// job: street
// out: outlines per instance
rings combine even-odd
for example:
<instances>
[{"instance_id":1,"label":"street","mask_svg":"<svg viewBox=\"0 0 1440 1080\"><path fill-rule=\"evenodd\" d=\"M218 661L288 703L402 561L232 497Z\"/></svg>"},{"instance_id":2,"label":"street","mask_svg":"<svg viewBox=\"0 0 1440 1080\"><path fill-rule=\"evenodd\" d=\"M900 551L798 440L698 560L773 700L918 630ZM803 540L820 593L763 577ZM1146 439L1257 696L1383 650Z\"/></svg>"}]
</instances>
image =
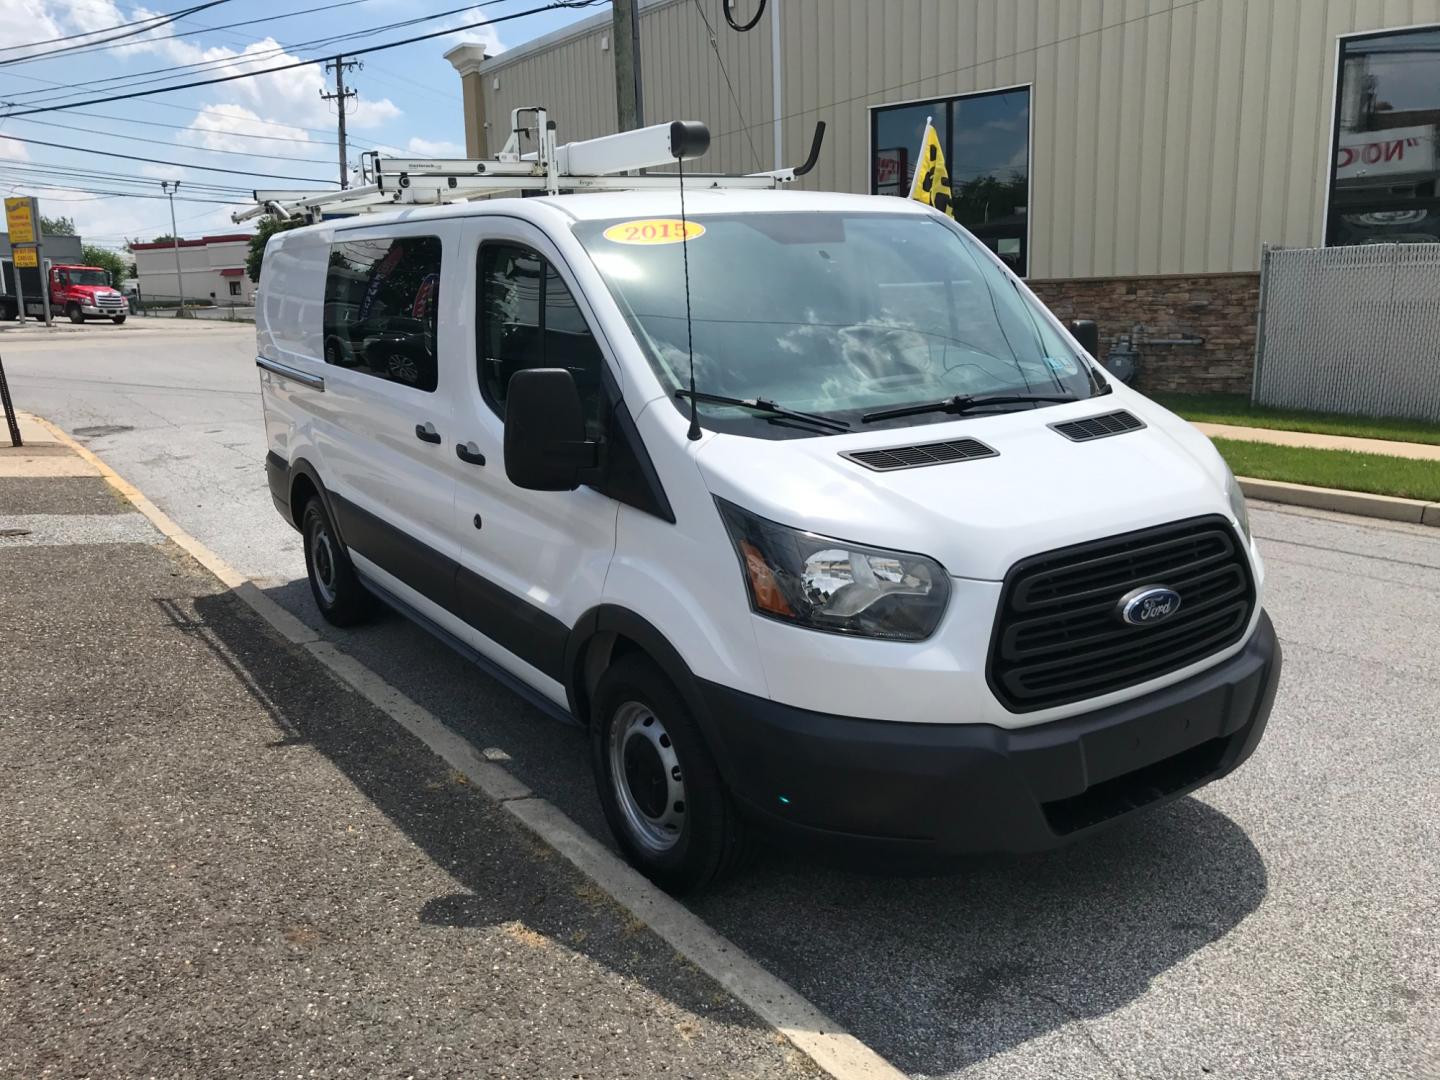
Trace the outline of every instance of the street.
<instances>
[{"instance_id":1,"label":"street","mask_svg":"<svg viewBox=\"0 0 1440 1080\"><path fill-rule=\"evenodd\" d=\"M916 1077L1324 1077L1440 1077L1440 741L1435 738L1435 703L1440 697L1440 530L1257 505L1250 512L1267 566L1267 605L1284 646L1286 667L1270 728L1255 757L1230 778L1092 841L1040 857L971 860L937 877L882 877L791 856L764 856L745 877L689 905L702 918L904 1072ZM608 844L581 732L550 720L398 616L349 632L322 623L311 602L298 535L275 513L266 484L253 326L133 320L80 333L0 332L0 349L17 407L48 419L85 444L178 523L291 612L479 746L503 750L515 775ZM22 571L64 574L0 548L0 579ZM391 778L421 788L430 778L419 753ZM355 874L371 875L383 852L356 853ZM82 607L89 599L55 589L48 600ZM376 790L358 782L348 814ZM485 816L483 806L457 810L457 822ZM432 881L439 897L455 891L454 882ZM503 854L530 858L518 843Z\"/></svg>"}]
</instances>

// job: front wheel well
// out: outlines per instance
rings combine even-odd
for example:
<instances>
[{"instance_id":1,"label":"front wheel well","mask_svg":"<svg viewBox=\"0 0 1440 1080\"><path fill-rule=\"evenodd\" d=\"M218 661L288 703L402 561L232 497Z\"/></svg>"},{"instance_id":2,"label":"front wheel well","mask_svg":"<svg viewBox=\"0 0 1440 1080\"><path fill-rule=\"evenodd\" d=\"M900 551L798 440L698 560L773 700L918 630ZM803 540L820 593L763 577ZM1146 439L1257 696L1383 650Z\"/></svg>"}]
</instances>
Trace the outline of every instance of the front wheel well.
<instances>
[{"instance_id":1,"label":"front wheel well","mask_svg":"<svg viewBox=\"0 0 1440 1080\"><path fill-rule=\"evenodd\" d=\"M574 686L574 715L582 724L588 726L590 722L590 703L599 680L605 671L624 656L638 653L656 663L656 658L650 655L640 643L620 632L606 630L595 633L586 643L578 661Z\"/></svg>"}]
</instances>

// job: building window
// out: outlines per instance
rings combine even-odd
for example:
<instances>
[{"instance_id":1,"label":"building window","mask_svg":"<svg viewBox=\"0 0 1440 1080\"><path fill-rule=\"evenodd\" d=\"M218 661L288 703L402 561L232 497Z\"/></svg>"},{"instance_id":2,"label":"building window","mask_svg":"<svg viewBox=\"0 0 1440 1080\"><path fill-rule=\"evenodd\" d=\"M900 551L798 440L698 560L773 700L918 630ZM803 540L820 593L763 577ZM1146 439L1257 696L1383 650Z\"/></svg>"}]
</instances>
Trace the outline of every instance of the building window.
<instances>
[{"instance_id":1,"label":"building window","mask_svg":"<svg viewBox=\"0 0 1440 1080\"><path fill-rule=\"evenodd\" d=\"M927 118L932 119L940 138L951 178L955 219L965 226L1022 276L1027 273L1029 237L1028 223L1030 88L1018 88L874 108L871 115L871 189L873 194L908 195Z\"/></svg>"},{"instance_id":2,"label":"building window","mask_svg":"<svg viewBox=\"0 0 1440 1080\"><path fill-rule=\"evenodd\" d=\"M1326 244L1440 243L1440 28L1363 35L1341 39Z\"/></svg>"},{"instance_id":3,"label":"building window","mask_svg":"<svg viewBox=\"0 0 1440 1080\"><path fill-rule=\"evenodd\" d=\"M338 242L332 245L326 279L323 321L325 362L429 392L436 389L438 378L436 343L438 298L442 246L439 238L422 236Z\"/></svg>"},{"instance_id":4,"label":"building window","mask_svg":"<svg viewBox=\"0 0 1440 1080\"><path fill-rule=\"evenodd\" d=\"M233 297L237 297L241 295L241 285L239 281L233 280L228 283L229 287L229 294Z\"/></svg>"}]
</instances>

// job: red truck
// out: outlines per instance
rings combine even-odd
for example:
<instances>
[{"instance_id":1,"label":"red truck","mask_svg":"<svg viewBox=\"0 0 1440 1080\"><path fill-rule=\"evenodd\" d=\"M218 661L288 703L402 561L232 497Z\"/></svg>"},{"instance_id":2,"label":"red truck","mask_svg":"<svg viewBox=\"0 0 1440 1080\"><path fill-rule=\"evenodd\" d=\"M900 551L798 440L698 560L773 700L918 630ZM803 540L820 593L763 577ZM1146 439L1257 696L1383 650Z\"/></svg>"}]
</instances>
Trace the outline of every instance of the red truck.
<instances>
[{"instance_id":1,"label":"red truck","mask_svg":"<svg viewBox=\"0 0 1440 1080\"><path fill-rule=\"evenodd\" d=\"M108 272L100 267L69 264L50 264L47 279L52 317L66 316L74 323L82 323L88 318L107 318L115 324L123 324L129 312L129 305L125 296L113 286ZM15 268L10 260L0 261L0 317L14 319L18 317L20 305L15 286L15 278L18 272L23 293L25 314L43 318L44 311L40 290L41 276L38 270L31 268Z\"/></svg>"}]
</instances>

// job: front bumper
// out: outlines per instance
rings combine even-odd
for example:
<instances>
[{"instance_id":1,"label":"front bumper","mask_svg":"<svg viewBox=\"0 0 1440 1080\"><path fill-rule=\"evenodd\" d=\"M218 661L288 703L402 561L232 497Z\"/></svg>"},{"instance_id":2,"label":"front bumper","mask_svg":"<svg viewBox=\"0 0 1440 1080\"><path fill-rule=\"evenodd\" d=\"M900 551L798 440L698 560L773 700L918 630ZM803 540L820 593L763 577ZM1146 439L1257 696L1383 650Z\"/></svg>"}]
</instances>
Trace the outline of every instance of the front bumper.
<instances>
[{"instance_id":1,"label":"front bumper","mask_svg":"<svg viewBox=\"0 0 1440 1080\"><path fill-rule=\"evenodd\" d=\"M791 707L704 682L706 733L730 788L750 818L815 840L938 853L1041 850L1074 839L1137 809L1170 801L1232 771L1252 754L1268 721L1281 669L1281 651L1270 620L1263 612L1253 636L1239 653L1194 677L1136 699L1049 723L1013 730L986 724L919 724L839 717Z\"/></svg>"}]
</instances>

